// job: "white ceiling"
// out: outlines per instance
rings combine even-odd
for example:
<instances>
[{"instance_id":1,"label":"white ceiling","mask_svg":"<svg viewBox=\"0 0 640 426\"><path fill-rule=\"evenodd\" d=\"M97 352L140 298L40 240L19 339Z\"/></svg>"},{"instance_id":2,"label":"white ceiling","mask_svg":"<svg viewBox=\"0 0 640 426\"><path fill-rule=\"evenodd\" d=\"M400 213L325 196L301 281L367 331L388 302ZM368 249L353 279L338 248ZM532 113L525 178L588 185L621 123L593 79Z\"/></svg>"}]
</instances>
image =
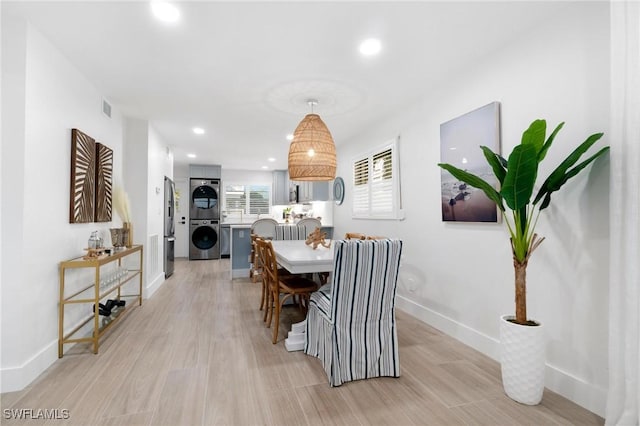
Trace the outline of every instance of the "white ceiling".
<instances>
[{"instance_id":1,"label":"white ceiling","mask_svg":"<svg viewBox=\"0 0 640 426\"><path fill-rule=\"evenodd\" d=\"M314 110L322 116L338 145L346 142L368 125L426 97L439 82L506 43L519 31L531 30L537 22L571 5L566 2L307 2L176 2L182 15L178 24L166 25L153 18L148 1L123 2L20 2L2 1L3 19L15 13L23 15L43 34L101 91L106 99L126 115L148 119L166 143L172 146L175 163L218 164L233 169L287 168L288 142L285 138L310 109L305 100L315 98L321 102ZM364 58L358 52L358 42L368 37L380 37L384 48L379 56ZM195 125L205 128L206 134L198 137L191 130ZM197 153L196 160L187 159L186 153ZM267 157L278 159L268 164Z\"/></svg>"}]
</instances>

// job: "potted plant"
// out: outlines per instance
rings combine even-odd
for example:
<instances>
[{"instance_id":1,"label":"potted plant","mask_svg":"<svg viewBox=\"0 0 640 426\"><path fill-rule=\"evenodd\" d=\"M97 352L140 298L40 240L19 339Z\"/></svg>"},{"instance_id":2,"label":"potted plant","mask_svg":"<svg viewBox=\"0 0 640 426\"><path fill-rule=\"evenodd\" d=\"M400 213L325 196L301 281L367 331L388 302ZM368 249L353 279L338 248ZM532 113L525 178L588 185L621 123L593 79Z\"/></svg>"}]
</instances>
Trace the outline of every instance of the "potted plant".
<instances>
[{"instance_id":1,"label":"potted plant","mask_svg":"<svg viewBox=\"0 0 640 426\"><path fill-rule=\"evenodd\" d=\"M596 159L609 150L606 146L582 162L577 162L604 133L597 133L590 136L562 161L546 179L533 199L534 188L540 164L544 159L556 136L565 123L560 123L546 139L546 120L535 120L523 134L521 143L514 148L507 160L484 146L480 147L501 186L500 191L478 176L449 164L437 164L449 172L457 179L483 191L498 207L509 231L515 274L515 316L502 316L500 330L502 354L501 360L503 383L507 395L519 402L532 405L540 403L544 386L544 342L540 323L527 318L526 303L526 268L531 255L545 238L539 237L535 230L540 213L550 205L552 194L557 191L570 179L575 176Z\"/></svg>"}]
</instances>

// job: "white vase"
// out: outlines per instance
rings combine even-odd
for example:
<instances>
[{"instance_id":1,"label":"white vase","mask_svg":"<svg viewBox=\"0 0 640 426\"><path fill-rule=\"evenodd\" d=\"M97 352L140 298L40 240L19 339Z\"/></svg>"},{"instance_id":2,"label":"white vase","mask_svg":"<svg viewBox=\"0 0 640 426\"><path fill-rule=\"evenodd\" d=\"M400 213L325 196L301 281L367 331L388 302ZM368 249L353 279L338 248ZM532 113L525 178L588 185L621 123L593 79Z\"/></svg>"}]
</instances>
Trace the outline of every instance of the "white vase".
<instances>
[{"instance_id":1,"label":"white vase","mask_svg":"<svg viewBox=\"0 0 640 426\"><path fill-rule=\"evenodd\" d=\"M538 326L524 326L509 321L514 316L504 315L500 317L501 367L503 386L506 393L510 398L518 402L529 405L536 405L540 403L544 388L545 366L545 343L543 325L537 322Z\"/></svg>"}]
</instances>

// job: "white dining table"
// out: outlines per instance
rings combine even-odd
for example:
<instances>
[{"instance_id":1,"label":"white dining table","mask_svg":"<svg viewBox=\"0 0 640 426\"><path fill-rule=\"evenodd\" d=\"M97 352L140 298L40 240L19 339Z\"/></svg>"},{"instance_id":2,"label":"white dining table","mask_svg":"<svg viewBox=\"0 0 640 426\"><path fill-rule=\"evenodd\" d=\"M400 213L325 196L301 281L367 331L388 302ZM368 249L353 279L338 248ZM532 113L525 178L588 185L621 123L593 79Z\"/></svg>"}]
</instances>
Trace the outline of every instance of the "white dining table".
<instances>
[{"instance_id":1,"label":"white dining table","mask_svg":"<svg viewBox=\"0 0 640 426\"><path fill-rule=\"evenodd\" d=\"M292 273L313 273L330 272L333 267L334 244L332 242L328 248L320 245L314 250L311 245L306 245L305 240L273 240L272 244L278 264ZM288 351L299 351L304 349L306 323L306 319L301 322L292 324L292 328L285 340L285 346Z\"/></svg>"},{"instance_id":2,"label":"white dining table","mask_svg":"<svg viewBox=\"0 0 640 426\"><path fill-rule=\"evenodd\" d=\"M331 272L333 265L333 256L334 252L333 248L334 244L332 242L328 248L320 245L314 250L311 245L306 245L305 240L273 240L272 244L278 264L290 272L295 274L302 273L308 273Z\"/></svg>"}]
</instances>

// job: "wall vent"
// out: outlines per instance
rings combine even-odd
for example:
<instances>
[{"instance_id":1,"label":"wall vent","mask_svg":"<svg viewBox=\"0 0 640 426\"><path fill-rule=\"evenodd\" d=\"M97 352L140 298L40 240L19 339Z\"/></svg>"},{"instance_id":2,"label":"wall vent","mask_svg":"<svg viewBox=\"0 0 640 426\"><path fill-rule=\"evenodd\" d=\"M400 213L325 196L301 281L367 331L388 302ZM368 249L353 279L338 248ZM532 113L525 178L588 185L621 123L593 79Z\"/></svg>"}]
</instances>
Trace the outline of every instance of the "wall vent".
<instances>
[{"instance_id":1,"label":"wall vent","mask_svg":"<svg viewBox=\"0 0 640 426\"><path fill-rule=\"evenodd\" d=\"M102 110L103 114L110 118L111 118L111 106L107 101L103 99L102 102Z\"/></svg>"}]
</instances>

